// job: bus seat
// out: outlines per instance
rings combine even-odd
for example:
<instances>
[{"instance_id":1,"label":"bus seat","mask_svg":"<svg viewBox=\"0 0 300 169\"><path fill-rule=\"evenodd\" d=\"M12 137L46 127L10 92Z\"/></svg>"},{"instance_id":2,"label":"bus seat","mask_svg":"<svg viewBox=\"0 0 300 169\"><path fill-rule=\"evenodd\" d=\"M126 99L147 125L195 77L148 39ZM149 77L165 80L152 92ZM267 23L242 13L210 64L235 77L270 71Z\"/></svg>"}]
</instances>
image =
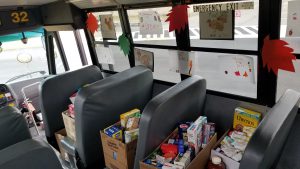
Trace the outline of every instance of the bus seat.
<instances>
[{"instance_id":1,"label":"bus seat","mask_svg":"<svg viewBox=\"0 0 300 169\"><path fill-rule=\"evenodd\" d=\"M29 139L15 144L4 149L0 150L0 168L3 169L22 169L20 168L29 169L41 169L39 168L48 169L62 169L62 167L59 160L54 151L48 144L43 141L39 141L31 139Z\"/></svg>"},{"instance_id":2,"label":"bus seat","mask_svg":"<svg viewBox=\"0 0 300 169\"><path fill-rule=\"evenodd\" d=\"M50 77L41 83L40 88L40 99L41 109L45 127L45 132L47 139L50 144L58 149L54 134L60 129L64 128L64 125L61 113L66 110L71 103L68 98L81 87L86 84L90 84L103 78L100 69L96 66L88 66L77 70L64 73L56 76Z\"/></svg>"},{"instance_id":3,"label":"bus seat","mask_svg":"<svg viewBox=\"0 0 300 169\"><path fill-rule=\"evenodd\" d=\"M187 79L168 89L154 98L148 103L143 112L139 127L140 129L135 160L135 169L139 169L139 161L141 160L151 153L174 129L180 122L189 121L194 121L197 117L201 115L204 106L206 94L206 80L198 76L193 76Z\"/></svg>"},{"instance_id":4,"label":"bus seat","mask_svg":"<svg viewBox=\"0 0 300 169\"><path fill-rule=\"evenodd\" d=\"M284 147L277 165L276 164L276 169L296 169L300 168L300 145L299 147L300 140L300 114L298 113L292 127L287 140Z\"/></svg>"},{"instance_id":5,"label":"bus seat","mask_svg":"<svg viewBox=\"0 0 300 169\"><path fill-rule=\"evenodd\" d=\"M75 118L76 132L76 150L80 158L80 162L84 167L88 167L96 165L100 165L104 166L104 160L102 152L102 147L99 131L119 121L120 119L120 114L124 113L135 108L143 110L145 105L149 102L152 97L153 83L153 76L151 70L142 66L138 66L133 68L132 68L116 74L94 83L87 87L82 89L78 94L75 100L75 110L76 114Z\"/></svg>"},{"instance_id":6,"label":"bus seat","mask_svg":"<svg viewBox=\"0 0 300 169\"><path fill-rule=\"evenodd\" d=\"M43 141L37 141L32 139L25 119L21 113L16 108L10 107L5 107L0 109L0 135L4 138L0 140L0 169L14 169L18 168L35 169L43 168L46 169L63 169L54 151L48 144Z\"/></svg>"},{"instance_id":7,"label":"bus seat","mask_svg":"<svg viewBox=\"0 0 300 169\"><path fill-rule=\"evenodd\" d=\"M1 150L7 147L22 141L31 138L31 135L28 129L28 126L26 121L19 111L15 108L8 106L0 109L0 134L3 139L0 139L0 150Z\"/></svg>"},{"instance_id":8,"label":"bus seat","mask_svg":"<svg viewBox=\"0 0 300 169\"><path fill-rule=\"evenodd\" d=\"M298 107L300 99L300 93L292 90L287 90L283 96L279 100L268 112L266 116L265 116L250 140L247 146L244 154L242 159L240 163L240 169L266 169L273 168L274 163L276 163L281 153L286 140L296 116L298 111Z\"/></svg>"}]
</instances>

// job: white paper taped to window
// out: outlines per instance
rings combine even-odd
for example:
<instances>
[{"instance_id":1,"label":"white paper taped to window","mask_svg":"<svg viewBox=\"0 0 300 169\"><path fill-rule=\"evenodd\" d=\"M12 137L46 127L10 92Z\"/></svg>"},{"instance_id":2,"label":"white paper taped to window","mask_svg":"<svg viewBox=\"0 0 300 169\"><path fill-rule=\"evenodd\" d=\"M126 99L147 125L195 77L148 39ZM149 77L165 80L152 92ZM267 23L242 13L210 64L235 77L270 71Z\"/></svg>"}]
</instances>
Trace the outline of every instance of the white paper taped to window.
<instances>
[{"instance_id":1,"label":"white paper taped to window","mask_svg":"<svg viewBox=\"0 0 300 169\"><path fill-rule=\"evenodd\" d=\"M219 72L221 76L219 77L223 77L225 79L229 79L234 81L247 82L255 83L255 76L254 71L255 73L254 66L254 60L251 56L231 55L220 55L219 58Z\"/></svg>"},{"instance_id":2,"label":"white paper taped to window","mask_svg":"<svg viewBox=\"0 0 300 169\"><path fill-rule=\"evenodd\" d=\"M140 33L141 35L145 35L150 34L150 35L157 34L161 34L163 33L163 29L161 19L159 14L155 11L143 11L139 13L139 15L140 25L139 23Z\"/></svg>"},{"instance_id":3,"label":"white paper taped to window","mask_svg":"<svg viewBox=\"0 0 300 169\"><path fill-rule=\"evenodd\" d=\"M289 1L288 4L288 11L287 22L286 37L300 37L300 1Z\"/></svg>"},{"instance_id":4,"label":"white paper taped to window","mask_svg":"<svg viewBox=\"0 0 300 169\"><path fill-rule=\"evenodd\" d=\"M96 45L96 49L95 47L97 55L97 56L99 63L106 64L114 64L113 54L112 53L110 48L109 47L105 47L101 45Z\"/></svg>"}]
</instances>

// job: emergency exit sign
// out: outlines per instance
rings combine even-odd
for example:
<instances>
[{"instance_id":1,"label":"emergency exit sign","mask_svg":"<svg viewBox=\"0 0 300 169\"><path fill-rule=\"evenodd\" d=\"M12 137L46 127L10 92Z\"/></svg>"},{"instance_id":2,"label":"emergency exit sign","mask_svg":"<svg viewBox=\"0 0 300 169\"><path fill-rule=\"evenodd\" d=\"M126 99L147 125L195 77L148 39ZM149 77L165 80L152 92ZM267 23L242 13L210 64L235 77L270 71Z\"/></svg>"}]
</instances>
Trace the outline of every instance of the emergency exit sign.
<instances>
[{"instance_id":1,"label":"emergency exit sign","mask_svg":"<svg viewBox=\"0 0 300 169\"><path fill-rule=\"evenodd\" d=\"M228 11L237 10L250 9L254 9L254 2L236 2L234 3L220 3L208 4L194 5L193 9L195 13L196 12L204 13L207 12L211 12Z\"/></svg>"}]
</instances>

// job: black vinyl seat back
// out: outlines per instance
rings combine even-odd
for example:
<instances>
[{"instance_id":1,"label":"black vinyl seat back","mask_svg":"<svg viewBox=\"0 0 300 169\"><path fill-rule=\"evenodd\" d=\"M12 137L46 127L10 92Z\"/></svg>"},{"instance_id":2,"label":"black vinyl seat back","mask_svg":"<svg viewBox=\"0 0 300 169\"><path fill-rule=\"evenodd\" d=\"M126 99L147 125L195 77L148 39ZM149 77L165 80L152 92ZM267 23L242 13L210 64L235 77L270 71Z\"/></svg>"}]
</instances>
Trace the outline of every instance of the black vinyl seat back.
<instances>
[{"instance_id":1,"label":"black vinyl seat back","mask_svg":"<svg viewBox=\"0 0 300 169\"><path fill-rule=\"evenodd\" d=\"M116 74L94 83L89 86L82 89L78 94L75 100L75 110L76 114L75 118L76 132L76 150L80 158L82 164L86 167L97 165L104 165L104 161L102 151L102 146L100 138L100 131L109 126L119 121L121 114L136 108L143 110L145 106L150 100L152 98L153 78L152 72L148 69L146 67L138 66Z\"/></svg>"},{"instance_id":2,"label":"black vinyl seat back","mask_svg":"<svg viewBox=\"0 0 300 169\"><path fill-rule=\"evenodd\" d=\"M17 143L28 139L31 139L31 135L29 131L28 126L24 117L23 116L20 111L15 108L7 106L0 109L0 133L1 137L0 142L0 150Z\"/></svg>"},{"instance_id":3,"label":"black vinyl seat back","mask_svg":"<svg viewBox=\"0 0 300 169\"><path fill-rule=\"evenodd\" d=\"M139 161L146 157L150 153L169 135L180 122L193 121L202 114L203 109L205 101L206 93L206 81L202 78L198 76L194 76L187 79L168 89L162 93L158 95L149 102L143 112L139 127L140 128L136 154L135 161L135 169L139 169Z\"/></svg>"},{"instance_id":4,"label":"black vinyl seat back","mask_svg":"<svg viewBox=\"0 0 300 169\"><path fill-rule=\"evenodd\" d=\"M55 144L56 144L54 136L55 132L65 127L64 125L61 113L67 109L69 104L71 104L69 97L80 88L84 85L92 83L99 80L103 78L101 72L99 68L95 66L88 66L83 68L73 71L68 72L55 76L49 78L44 81L40 86L40 99L41 109L43 117L45 128L46 135L48 140L50 144L56 147Z\"/></svg>"},{"instance_id":5,"label":"black vinyl seat back","mask_svg":"<svg viewBox=\"0 0 300 169\"><path fill-rule=\"evenodd\" d=\"M244 154L240 164L240 169L268 169L272 168L273 164L278 160L287 137L289 133L298 111L298 107L300 99L300 93L296 92L292 90L287 90L286 92L275 105L273 108L271 108L258 127L249 142L247 146Z\"/></svg>"}]
</instances>

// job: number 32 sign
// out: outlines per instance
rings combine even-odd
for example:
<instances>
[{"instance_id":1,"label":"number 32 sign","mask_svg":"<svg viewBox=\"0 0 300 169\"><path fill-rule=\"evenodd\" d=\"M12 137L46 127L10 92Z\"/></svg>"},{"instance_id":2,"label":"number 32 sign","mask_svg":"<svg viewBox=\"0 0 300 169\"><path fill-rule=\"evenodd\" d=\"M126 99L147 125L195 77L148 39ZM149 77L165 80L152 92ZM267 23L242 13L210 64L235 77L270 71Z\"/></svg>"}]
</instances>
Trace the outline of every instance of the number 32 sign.
<instances>
[{"instance_id":1,"label":"number 32 sign","mask_svg":"<svg viewBox=\"0 0 300 169\"><path fill-rule=\"evenodd\" d=\"M20 23L24 23L29 22L28 12L26 11L15 11L11 13L11 20L12 22L17 24Z\"/></svg>"}]
</instances>

